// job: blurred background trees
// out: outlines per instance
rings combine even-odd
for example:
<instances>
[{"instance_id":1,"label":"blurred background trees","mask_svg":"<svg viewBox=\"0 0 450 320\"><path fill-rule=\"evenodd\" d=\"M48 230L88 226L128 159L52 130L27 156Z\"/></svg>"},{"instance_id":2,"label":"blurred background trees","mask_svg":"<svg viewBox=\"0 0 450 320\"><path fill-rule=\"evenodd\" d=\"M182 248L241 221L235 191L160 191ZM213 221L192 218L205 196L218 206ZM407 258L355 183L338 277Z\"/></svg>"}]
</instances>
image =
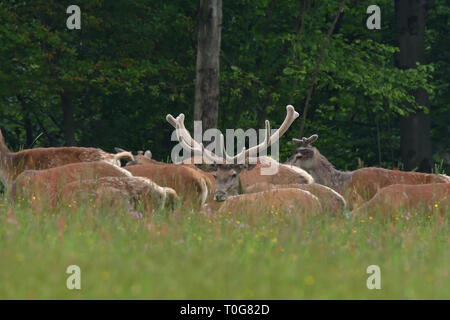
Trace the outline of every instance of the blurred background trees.
<instances>
[{"instance_id":1,"label":"blurred background trees","mask_svg":"<svg viewBox=\"0 0 450 320\"><path fill-rule=\"evenodd\" d=\"M66 25L66 9L72 2L48 0L15 1L0 2L0 126L10 149L72 145L99 147L111 152L115 146L135 151L150 149L156 159L166 161L175 142L170 142L172 128L165 120L165 114L185 113L187 128L192 128L194 116L200 1L161 1L125 0L105 1L83 0L77 1L82 13L81 30L67 30ZM401 128L405 118L420 114L428 119L433 162L449 167L450 160L449 47L448 18L450 7L445 0L428 1L423 28L423 54L414 66L402 67L398 60L399 35L396 22L399 14L393 0L380 0L376 3L381 9L381 30L367 30L366 25L368 2L348 0L330 38L318 71L304 128L304 135L319 134L318 147L339 169L351 169L364 165L402 168L405 158L401 145L409 131ZM270 119L274 128L284 119L286 104L292 104L302 113L313 73L325 39L342 1L234 0L222 3L218 108L216 119L219 128L262 128L265 118ZM291 138L299 136L300 123L297 119L280 144L282 161L292 152ZM418 162L408 163L407 169L428 170ZM427 96L426 101L417 97L419 91ZM426 122L419 127L427 132Z\"/></svg>"}]
</instances>

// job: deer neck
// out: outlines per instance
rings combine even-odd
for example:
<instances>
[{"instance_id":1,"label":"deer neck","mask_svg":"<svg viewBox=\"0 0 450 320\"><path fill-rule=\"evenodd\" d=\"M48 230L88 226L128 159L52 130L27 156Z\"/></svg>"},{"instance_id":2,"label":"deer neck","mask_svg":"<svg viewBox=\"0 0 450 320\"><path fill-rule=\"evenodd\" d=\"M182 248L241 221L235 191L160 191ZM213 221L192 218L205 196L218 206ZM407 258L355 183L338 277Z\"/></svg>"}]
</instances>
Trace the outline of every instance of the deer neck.
<instances>
[{"instance_id":1,"label":"deer neck","mask_svg":"<svg viewBox=\"0 0 450 320\"><path fill-rule=\"evenodd\" d=\"M14 154L10 152L9 151L6 147L6 146L0 144L0 179L3 184L7 189L12 184L13 176L12 170L14 169L13 166L13 162Z\"/></svg>"},{"instance_id":2,"label":"deer neck","mask_svg":"<svg viewBox=\"0 0 450 320\"><path fill-rule=\"evenodd\" d=\"M322 155L316 150L314 163L311 169L307 170L313 177L315 182L329 187L340 192L344 189L348 182L351 178L351 172L346 172L338 170Z\"/></svg>"}]
</instances>

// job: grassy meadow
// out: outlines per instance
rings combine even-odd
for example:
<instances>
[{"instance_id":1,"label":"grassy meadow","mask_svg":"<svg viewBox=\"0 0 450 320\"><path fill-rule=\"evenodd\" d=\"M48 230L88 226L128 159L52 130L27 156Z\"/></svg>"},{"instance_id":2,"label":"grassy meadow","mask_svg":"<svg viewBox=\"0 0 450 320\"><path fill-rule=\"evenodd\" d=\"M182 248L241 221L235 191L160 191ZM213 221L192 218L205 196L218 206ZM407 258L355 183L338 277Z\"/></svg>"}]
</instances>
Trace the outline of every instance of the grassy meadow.
<instances>
[{"instance_id":1,"label":"grassy meadow","mask_svg":"<svg viewBox=\"0 0 450 320\"><path fill-rule=\"evenodd\" d=\"M99 208L94 201L79 202L74 200L53 211L35 205L36 198L22 199L13 205L3 197L0 207L0 299L450 299L449 267L450 263L448 214L425 214L421 212L397 212L388 218L384 215L359 217L337 216L330 214L297 214L295 208L287 212L280 212L276 209L249 216L246 212L218 214L195 211L178 204L173 211L138 212L121 205ZM368 266L376 264L381 268L381 290L369 290L366 286ZM69 290L66 286L68 265L78 265L81 269L81 290Z\"/></svg>"}]
</instances>

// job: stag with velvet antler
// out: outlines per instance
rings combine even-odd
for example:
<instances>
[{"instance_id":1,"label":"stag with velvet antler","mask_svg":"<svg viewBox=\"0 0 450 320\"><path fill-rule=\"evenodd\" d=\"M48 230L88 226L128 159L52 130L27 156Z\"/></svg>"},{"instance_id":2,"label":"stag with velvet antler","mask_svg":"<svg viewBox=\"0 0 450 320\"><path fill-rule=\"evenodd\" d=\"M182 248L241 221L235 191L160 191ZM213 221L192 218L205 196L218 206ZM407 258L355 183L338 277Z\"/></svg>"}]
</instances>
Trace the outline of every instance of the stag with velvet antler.
<instances>
[{"instance_id":1,"label":"stag with velvet antler","mask_svg":"<svg viewBox=\"0 0 450 320\"><path fill-rule=\"evenodd\" d=\"M342 171L338 170L319 152L317 148L310 145L318 139L318 135L315 134L308 138L296 139L292 139L297 145L295 153L290 157L286 163L304 169L314 178L315 182L325 185L334 189L343 195L350 204L354 206L373 197L380 188L395 184L412 184L445 183L450 182L450 178L444 175L409 172L372 167L358 169L354 171Z\"/></svg>"},{"instance_id":2,"label":"stag with velvet antler","mask_svg":"<svg viewBox=\"0 0 450 320\"><path fill-rule=\"evenodd\" d=\"M293 122L299 115L290 104L286 108L287 112L286 116L280 128L270 135L270 124L267 119L265 123L265 138L262 143L248 149L244 147L240 153L234 156L229 156L225 149L224 138L221 134L219 140L222 156L217 155L204 147L202 143L195 141L184 126L184 116L182 113L176 118L170 115L166 116L167 121L176 129L177 138L183 148L188 151L201 154L203 163L199 164L199 167L204 170L215 171L214 176L216 183L216 189L214 195L214 200L219 201L224 201L230 197L240 194L245 193L244 187L241 178L241 171L246 168L245 172L252 172L256 166L263 167L269 165L273 165L278 166L278 172L273 175L264 175L258 172L250 179L252 183L263 182L263 181L274 184L301 183L312 183L313 180L310 175L303 171L296 170L287 166L282 165L269 157L252 157L274 144L284 134Z\"/></svg>"}]
</instances>

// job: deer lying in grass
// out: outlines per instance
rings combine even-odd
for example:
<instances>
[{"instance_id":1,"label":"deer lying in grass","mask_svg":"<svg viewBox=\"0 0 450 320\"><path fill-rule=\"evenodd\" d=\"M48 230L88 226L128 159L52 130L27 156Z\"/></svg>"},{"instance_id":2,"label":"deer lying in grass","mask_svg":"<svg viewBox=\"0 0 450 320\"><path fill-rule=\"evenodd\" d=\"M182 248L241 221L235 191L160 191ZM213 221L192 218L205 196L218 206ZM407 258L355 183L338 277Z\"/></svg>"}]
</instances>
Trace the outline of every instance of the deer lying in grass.
<instances>
[{"instance_id":1,"label":"deer lying in grass","mask_svg":"<svg viewBox=\"0 0 450 320\"><path fill-rule=\"evenodd\" d=\"M161 186L169 187L175 190L179 196L184 198L185 203L192 204L198 204L203 205L207 200L213 187L210 182L209 178L203 173L188 167L172 164L165 164L153 164L133 165L124 167L124 169L130 172L134 176L145 177L150 179Z\"/></svg>"},{"instance_id":2,"label":"deer lying in grass","mask_svg":"<svg viewBox=\"0 0 450 320\"><path fill-rule=\"evenodd\" d=\"M96 179L92 179L81 181L75 181L68 184L64 187L59 195L59 201L68 201L75 199L86 201L95 197L97 206L108 204L124 202L135 208L141 203L148 210L155 208L173 205L174 201L178 198L174 189L161 187L149 179L140 177L103 177Z\"/></svg>"},{"instance_id":3,"label":"deer lying in grass","mask_svg":"<svg viewBox=\"0 0 450 320\"><path fill-rule=\"evenodd\" d=\"M132 160L127 162L126 165L127 166L143 164L158 164L162 165L166 163L160 162L153 159L152 158L152 154L150 150L146 150L145 153L142 151L138 151L138 154L133 156L135 158ZM121 148L115 147L117 148L114 148L117 154L129 152Z\"/></svg>"},{"instance_id":4,"label":"deer lying in grass","mask_svg":"<svg viewBox=\"0 0 450 320\"><path fill-rule=\"evenodd\" d=\"M307 191L318 198L324 211L337 214L343 212L346 208L346 202L344 198L337 192L329 187L314 183L312 184L297 184L277 185L266 183L257 183L249 187L245 190L249 193L253 193L265 191L271 189L276 189L295 188Z\"/></svg>"},{"instance_id":5,"label":"deer lying in grass","mask_svg":"<svg viewBox=\"0 0 450 320\"><path fill-rule=\"evenodd\" d=\"M443 215L448 215L450 208L450 183L440 183L438 184L423 184L419 185L397 184L388 186L379 190L373 198L352 212L351 214L355 216L366 214L376 215L379 214L391 216L402 212L410 215L412 211L422 212L429 214L434 212L438 212Z\"/></svg>"},{"instance_id":6,"label":"deer lying in grass","mask_svg":"<svg viewBox=\"0 0 450 320\"><path fill-rule=\"evenodd\" d=\"M96 181L102 178L121 178L112 181L121 181L120 179L124 178L123 186L127 182L130 187L133 180L140 184L144 179L132 176L130 172L114 165L104 162L83 162L79 163L70 164L54 168L42 170L27 170L21 173L13 182L10 194L10 199L24 198L28 199L37 198L46 198L53 207L58 202L60 190L63 190L66 185L74 182L81 185L87 181ZM156 192L161 194L163 198L170 196L175 192L171 189L161 187L149 180L145 183ZM114 188L120 189L121 185L117 184ZM81 193L84 188L77 188ZM105 179L102 181L109 181Z\"/></svg>"},{"instance_id":7,"label":"deer lying in grass","mask_svg":"<svg viewBox=\"0 0 450 320\"><path fill-rule=\"evenodd\" d=\"M287 108L287 114L285 119L279 129L271 136L269 121L266 120L266 124L265 139L262 143L247 150L244 148L241 153L233 157L229 156L225 151L223 134L220 139L223 157L219 157L210 151L204 148L202 144L194 140L184 126L184 116L182 113L176 118L168 114L166 118L171 125L175 127L178 140L183 148L188 151L201 152L202 156L202 163L197 166L204 170L215 171L214 176L216 184L214 195L214 200L219 201L225 201L228 197L240 194L245 193L244 187L260 182L265 182L273 184L304 183L312 183L313 179L305 171L282 165L268 157L257 158L257 163L250 164L249 155L253 153L261 152L277 141L286 131L299 114L298 114L290 104ZM259 169L270 164L278 166L278 173L273 175L262 175ZM209 164L204 162L203 157L213 163ZM258 170L253 169L258 166Z\"/></svg>"},{"instance_id":8,"label":"deer lying in grass","mask_svg":"<svg viewBox=\"0 0 450 320\"><path fill-rule=\"evenodd\" d=\"M308 191L295 188L280 188L254 193L237 195L228 197L226 201L222 202L218 210L218 213L226 214L230 212L235 213L253 214L258 215L269 212L276 215L281 214L316 214L322 210L321 204L318 198Z\"/></svg>"},{"instance_id":9,"label":"deer lying in grass","mask_svg":"<svg viewBox=\"0 0 450 320\"><path fill-rule=\"evenodd\" d=\"M4 138L0 129L0 178L3 184L9 189L13 181L19 174L25 170L37 170L53 168L68 164L84 162L103 161L120 167L120 159L125 158L134 159L131 153L127 152L123 152L118 154L113 154L107 153L100 149L94 148L71 147L51 148L40 148L24 150L17 152L10 152L5 143Z\"/></svg>"},{"instance_id":10,"label":"deer lying in grass","mask_svg":"<svg viewBox=\"0 0 450 320\"><path fill-rule=\"evenodd\" d=\"M162 186L166 186L175 189L178 194L183 197L186 204L198 204L203 205L211 195L215 187L214 178L210 174L198 169L194 166L180 165L171 164L163 162L156 161L152 159L151 153L148 149L145 153L138 151L138 155L134 156L135 160L128 162L124 168L129 171L135 176L147 177ZM116 147L115 151L119 153L127 151Z\"/></svg>"},{"instance_id":11,"label":"deer lying in grass","mask_svg":"<svg viewBox=\"0 0 450 320\"><path fill-rule=\"evenodd\" d=\"M351 207L356 205L373 197L378 190L384 187L394 184L414 184L443 183L450 182L450 178L446 176L442 175L413 172L405 172L373 167L358 169L354 171L343 172L336 169L316 148L310 145L319 137L313 134L310 138L292 139L297 144L296 153L290 157L286 163L297 166L305 170L313 176L315 182L332 188L344 196Z\"/></svg>"}]
</instances>

